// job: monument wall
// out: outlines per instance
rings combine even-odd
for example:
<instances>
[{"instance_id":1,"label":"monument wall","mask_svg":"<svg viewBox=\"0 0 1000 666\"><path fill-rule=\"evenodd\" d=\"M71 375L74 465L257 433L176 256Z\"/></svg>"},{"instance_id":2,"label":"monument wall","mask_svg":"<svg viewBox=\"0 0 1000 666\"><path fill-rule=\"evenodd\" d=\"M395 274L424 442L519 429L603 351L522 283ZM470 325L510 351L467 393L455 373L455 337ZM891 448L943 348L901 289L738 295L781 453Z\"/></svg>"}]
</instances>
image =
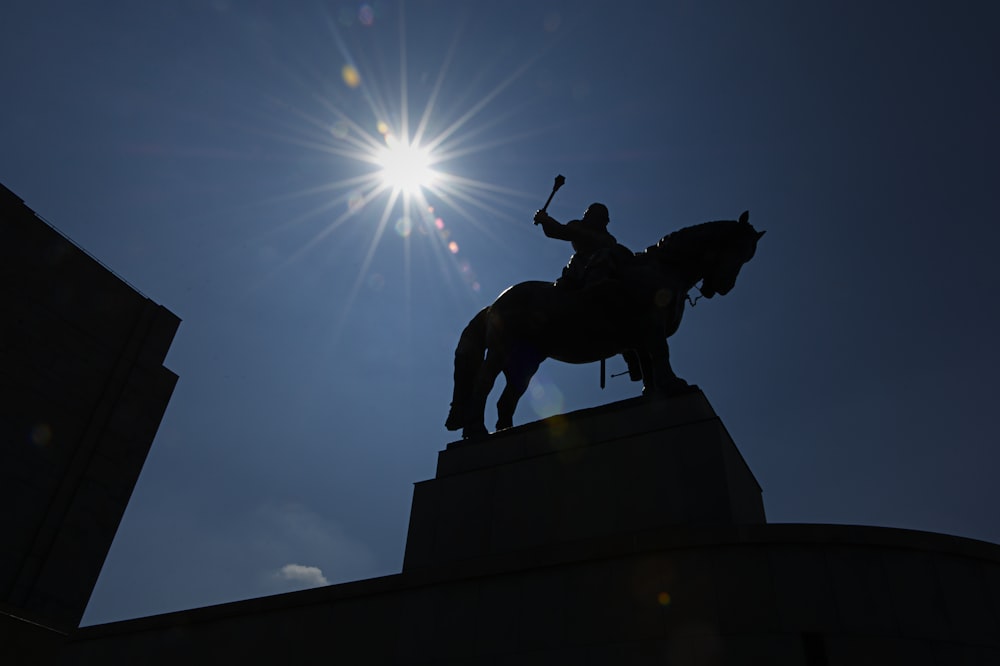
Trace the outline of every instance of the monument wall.
<instances>
[{"instance_id":1,"label":"monument wall","mask_svg":"<svg viewBox=\"0 0 1000 666\"><path fill-rule=\"evenodd\" d=\"M766 524L757 483L700 390L665 401L635 400L550 418L472 442L456 442L440 453L437 478L417 484L403 571L396 575L81 629L70 638L59 663L310 663L318 660L371 665L468 664L759 664L809 666L833 664L1000 664L1000 546L937 534L874 527Z\"/></svg>"},{"instance_id":2,"label":"monument wall","mask_svg":"<svg viewBox=\"0 0 1000 666\"><path fill-rule=\"evenodd\" d=\"M66 631L79 623L178 377L162 364L180 319L131 287L35 215L18 197L0 185L0 406L0 534L0 612Z\"/></svg>"},{"instance_id":3,"label":"monument wall","mask_svg":"<svg viewBox=\"0 0 1000 666\"><path fill-rule=\"evenodd\" d=\"M821 525L757 525L744 528L678 529L564 544L559 550L473 562L82 629L70 641L60 664L119 664L310 663L321 660L355 664L680 664L857 665L873 664L939 665L1000 663L1000 546L951 537L895 529Z\"/></svg>"}]
</instances>

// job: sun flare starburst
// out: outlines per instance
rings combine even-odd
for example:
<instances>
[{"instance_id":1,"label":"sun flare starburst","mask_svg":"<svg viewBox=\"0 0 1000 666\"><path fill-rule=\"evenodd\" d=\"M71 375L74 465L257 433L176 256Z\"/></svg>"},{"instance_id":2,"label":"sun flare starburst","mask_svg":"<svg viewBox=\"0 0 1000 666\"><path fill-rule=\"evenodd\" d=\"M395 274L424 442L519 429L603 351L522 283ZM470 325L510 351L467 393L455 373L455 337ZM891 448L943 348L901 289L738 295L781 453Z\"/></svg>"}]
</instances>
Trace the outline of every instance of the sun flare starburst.
<instances>
[{"instance_id":1,"label":"sun flare starburst","mask_svg":"<svg viewBox=\"0 0 1000 666\"><path fill-rule=\"evenodd\" d=\"M326 153L326 180L293 196L321 196L319 203L286 224L321 218L323 222L289 261L331 237L343 224L361 222L369 230L357 277L343 304L338 331L363 287L376 272L373 265L377 249L389 229L402 238L403 262L409 272L411 253L428 251L436 256L447 286L465 285L473 295L481 288L471 261L461 250L455 231L495 236L495 224L482 224L478 219L485 213L489 219L513 219L509 211L525 209L526 193L474 177L477 155L486 156L493 150L527 138L540 129L497 132L498 125L511 119L511 111L490 115L486 110L526 71L539 54L502 74L492 86L483 87L468 105L456 104L462 98L444 84L461 32L457 30L452 48L442 50L443 60L436 74L420 80L419 93L411 97L404 19L400 11L397 20L399 39L398 75L371 58L364 48L352 53L335 22L327 23L344 62L339 65L339 77L320 74L310 90L323 89L324 93L311 96L319 104L312 108L280 104L294 143ZM445 220L447 212L459 216L467 225L454 230ZM364 21L359 29L373 28ZM408 272L404 289L410 289ZM441 110L441 99L450 100ZM297 77L308 84L308 77Z\"/></svg>"},{"instance_id":2,"label":"sun flare starburst","mask_svg":"<svg viewBox=\"0 0 1000 666\"><path fill-rule=\"evenodd\" d=\"M430 151L414 142L396 139L392 134L385 134L386 145L377 152L376 159L381 169L381 178L384 185L392 189L395 194L402 193L413 196L421 194L425 189L433 186L437 179L437 173L431 168L433 157Z\"/></svg>"}]
</instances>

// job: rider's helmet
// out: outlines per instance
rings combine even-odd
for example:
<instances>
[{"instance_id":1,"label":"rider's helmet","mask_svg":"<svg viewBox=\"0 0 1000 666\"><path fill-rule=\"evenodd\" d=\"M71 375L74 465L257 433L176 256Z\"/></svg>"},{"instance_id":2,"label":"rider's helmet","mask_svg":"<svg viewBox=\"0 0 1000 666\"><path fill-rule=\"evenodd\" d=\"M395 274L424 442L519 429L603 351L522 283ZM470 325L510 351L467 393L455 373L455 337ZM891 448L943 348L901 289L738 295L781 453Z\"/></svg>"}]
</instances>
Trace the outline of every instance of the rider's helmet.
<instances>
[{"instance_id":1,"label":"rider's helmet","mask_svg":"<svg viewBox=\"0 0 1000 666\"><path fill-rule=\"evenodd\" d=\"M598 224L603 227L607 226L610 220L608 208L604 204L594 202L586 210L583 216L583 221L592 224Z\"/></svg>"}]
</instances>

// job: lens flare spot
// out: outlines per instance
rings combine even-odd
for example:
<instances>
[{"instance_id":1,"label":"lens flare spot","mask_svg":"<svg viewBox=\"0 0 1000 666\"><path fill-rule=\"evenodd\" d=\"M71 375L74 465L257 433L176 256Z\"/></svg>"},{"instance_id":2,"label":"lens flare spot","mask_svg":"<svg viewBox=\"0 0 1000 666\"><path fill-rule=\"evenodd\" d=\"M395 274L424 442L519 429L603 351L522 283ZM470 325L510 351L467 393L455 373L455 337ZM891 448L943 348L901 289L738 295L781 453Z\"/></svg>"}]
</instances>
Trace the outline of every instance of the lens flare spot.
<instances>
[{"instance_id":1,"label":"lens flare spot","mask_svg":"<svg viewBox=\"0 0 1000 666\"><path fill-rule=\"evenodd\" d=\"M347 202L349 212L354 213L360 210L364 205L364 197L361 191L357 190L352 190L349 195Z\"/></svg>"},{"instance_id":2,"label":"lens flare spot","mask_svg":"<svg viewBox=\"0 0 1000 666\"><path fill-rule=\"evenodd\" d=\"M402 217L395 223L395 230L398 235L405 238L410 236L413 227L412 223L408 217Z\"/></svg>"},{"instance_id":3,"label":"lens flare spot","mask_svg":"<svg viewBox=\"0 0 1000 666\"><path fill-rule=\"evenodd\" d=\"M671 290L666 288L662 288L655 293L654 300L656 307L666 307L673 301L673 294Z\"/></svg>"},{"instance_id":4,"label":"lens flare spot","mask_svg":"<svg viewBox=\"0 0 1000 666\"><path fill-rule=\"evenodd\" d=\"M361 24L367 27L373 26L375 17L373 8L367 3L359 7L358 18Z\"/></svg>"},{"instance_id":5,"label":"lens flare spot","mask_svg":"<svg viewBox=\"0 0 1000 666\"><path fill-rule=\"evenodd\" d=\"M341 140L347 138L349 131L349 126L347 122L343 121L336 121L330 129L331 134L336 138Z\"/></svg>"},{"instance_id":6,"label":"lens flare spot","mask_svg":"<svg viewBox=\"0 0 1000 666\"><path fill-rule=\"evenodd\" d=\"M341 71L342 79L347 86L351 88L355 88L359 86L361 82L360 72L352 65L348 64L342 67Z\"/></svg>"},{"instance_id":7,"label":"lens flare spot","mask_svg":"<svg viewBox=\"0 0 1000 666\"><path fill-rule=\"evenodd\" d=\"M665 607L669 605L671 601L671 597L669 593L662 591L657 596L657 601L660 605Z\"/></svg>"},{"instance_id":8,"label":"lens flare spot","mask_svg":"<svg viewBox=\"0 0 1000 666\"><path fill-rule=\"evenodd\" d=\"M389 133L389 127L387 123L383 121L379 121L376 126L378 133L384 136Z\"/></svg>"},{"instance_id":9,"label":"lens flare spot","mask_svg":"<svg viewBox=\"0 0 1000 666\"><path fill-rule=\"evenodd\" d=\"M445 224L443 220L439 217L434 220L434 226L439 230L444 230L445 226Z\"/></svg>"},{"instance_id":10,"label":"lens flare spot","mask_svg":"<svg viewBox=\"0 0 1000 666\"><path fill-rule=\"evenodd\" d=\"M30 436L33 443L39 446L46 446L51 442L52 436L52 429L48 424L42 423L34 426L31 431Z\"/></svg>"},{"instance_id":11,"label":"lens flare spot","mask_svg":"<svg viewBox=\"0 0 1000 666\"><path fill-rule=\"evenodd\" d=\"M459 252L459 248L458 244L454 241L451 241L448 245L448 247L449 251L453 254L457 254Z\"/></svg>"},{"instance_id":12,"label":"lens flare spot","mask_svg":"<svg viewBox=\"0 0 1000 666\"><path fill-rule=\"evenodd\" d=\"M563 414L555 414L549 417L548 416L546 422L551 435L558 438L564 437L569 429L569 421Z\"/></svg>"},{"instance_id":13,"label":"lens flare spot","mask_svg":"<svg viewBox=\"0 0 1000 666\"><path fill-rule=\"evenodd\" d=\"M533 379L529 387L529 393L531 401L531 405L533 409L539 417L545 418L559 414L563 411L564 405L564 398L561 392L556 386L543 381L537 381Z\"/></svg>"}]
</instances>

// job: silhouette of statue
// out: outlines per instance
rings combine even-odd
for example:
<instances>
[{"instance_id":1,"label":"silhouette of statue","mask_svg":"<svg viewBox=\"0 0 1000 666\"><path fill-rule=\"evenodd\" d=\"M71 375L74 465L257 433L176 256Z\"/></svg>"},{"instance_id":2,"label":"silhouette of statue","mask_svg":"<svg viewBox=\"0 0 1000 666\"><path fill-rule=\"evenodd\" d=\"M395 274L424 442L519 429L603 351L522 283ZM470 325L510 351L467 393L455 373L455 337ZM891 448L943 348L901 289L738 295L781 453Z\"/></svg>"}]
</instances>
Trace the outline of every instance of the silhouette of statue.
<instances>
[{"instance_id":1,"label":"silhouette of statue","mask_svg":"<svg viewBox=\"0 0 1000 666\"><path fill-rule=\"evenodd\" d=\"M571 288L581 288L589 281L594 281L613 276L621 263L629 263L633 256L632 252L618 243L614 236L607 230L610 219L607 207L600 203L593 203L588 207L581 220L573 220L563 225L542 210L537 211L534 217L535 224L540 224L547 237L570 241L575 252L564 269L561 277L556 281L556 285Z\"/></svg>"},{"instance_id":2,"label":"silhouette of statue","mask_svg":"<svg viewBox=\"0 0 1000 666\"><path fill-rule=\"evenodd\" d=\"M667 340L680 326L686 293L701 280L701 293L705 298L726 294L733 288L742 266L754 256L758 242L765 232L757 232L748 221L748 211L737 220L708 222L672 232L619 268L615 279L591 279L585 275L583 286L565 289L548 282L522 282L507 289L490 305L480 311L463 330L455 353L453 398L446 425L449 430L463 429L463 437L485 436L484 414L486 401L498 375L503 371L507 383L498 401L497 430L512 426L516 406L542 361L549 358L571 363L591 363L634 349L641 363L644 394L677 392L688 386L670 367ZM582 224L561 225L545 215L539 222L557 234L586 227ZM604 228L577 234L586 241L600 237L602 231L613 239ZM606 238L598 249L610 248ZM579 238L554 237L575 241Z\"/></svg>"},{"instance_id":3,"label":"silhouette of statue","mask_svg":"<svg viewBox=\"0 0 1000 666\"><path fill-rule=\"evenodd\" d=\"M570 241L575 253L564 268L561 277L554 282L557 287L576 289L604 279L618 278L629 265L634 257L632 251L617 242L616 238L607 230L610 219L608 208L603 204L595 202L588 207L581 220L572 220L564 225L553 218L543 208L534 214L534 224L541 224L546 237ZM637 355L628 349L622 355L627 364L629 377L635 382L641 379L641 367ZM603 384L603 368L602 364L602 388Z\"/></svg>"}]
</instances>

